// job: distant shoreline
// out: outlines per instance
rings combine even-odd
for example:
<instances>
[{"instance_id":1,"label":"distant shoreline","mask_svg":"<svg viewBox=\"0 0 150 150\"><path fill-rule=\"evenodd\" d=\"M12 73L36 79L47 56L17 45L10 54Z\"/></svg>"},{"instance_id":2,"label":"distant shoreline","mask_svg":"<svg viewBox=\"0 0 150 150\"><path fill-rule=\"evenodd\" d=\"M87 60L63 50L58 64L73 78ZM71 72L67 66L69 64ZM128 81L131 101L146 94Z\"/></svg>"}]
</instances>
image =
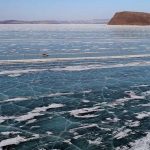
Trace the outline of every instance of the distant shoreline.
<instances>
[{"instance_id":1,"label":"distant shoreline","mask_svg":"<svg viewBox=\"0 0 150 150\"><path fill-rule=\"evenodd\" d=\"M81 21L83 20L79 21L81 20L77 21L57 21L53 20L47 21L29 21L15 20L8 20L0 21L0 24L106 24L108 23L108 19L103 19L99 20L91 20L83 21L85 20Z\"/></svg>"}]
</instances>

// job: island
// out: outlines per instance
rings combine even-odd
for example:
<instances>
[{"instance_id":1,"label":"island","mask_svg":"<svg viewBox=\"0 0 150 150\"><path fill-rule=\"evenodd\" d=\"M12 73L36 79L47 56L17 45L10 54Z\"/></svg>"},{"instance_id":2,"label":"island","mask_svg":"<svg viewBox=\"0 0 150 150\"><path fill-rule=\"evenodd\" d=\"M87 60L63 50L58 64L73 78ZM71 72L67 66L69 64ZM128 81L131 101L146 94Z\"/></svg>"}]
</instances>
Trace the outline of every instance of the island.
<instances>
[{"instance_id":1,"label":"island","mask_svg":"<svg viewBox=\"0 0 150 150\"><path fill-rule=\"evenodd\" d=\"M145 25L150 25L150 13L139 12L135 12L126 11L122 12L117 12L113 17L108 23L108 25L142 25L140 26Z\"/></svg>"}]
</instances>

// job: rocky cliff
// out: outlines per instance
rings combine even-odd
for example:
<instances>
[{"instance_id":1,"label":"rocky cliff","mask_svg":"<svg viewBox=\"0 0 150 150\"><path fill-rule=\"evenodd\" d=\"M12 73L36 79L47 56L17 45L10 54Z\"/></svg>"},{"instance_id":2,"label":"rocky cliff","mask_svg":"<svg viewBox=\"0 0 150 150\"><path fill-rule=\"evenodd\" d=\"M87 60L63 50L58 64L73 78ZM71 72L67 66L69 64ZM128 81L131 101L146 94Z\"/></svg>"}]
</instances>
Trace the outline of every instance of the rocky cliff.
<instances>
[{"instance_id":1,"label":"rocky cliff","mask_svg":"<svg viewBox=\"0 0 150 150\"><path fill-rule=\"evenodd\" d=\"M136 12L130 12L124 11L126 12L120 12L116 13L112 19L108 22L108 25L150 25L150 13Z\"/></svg>"}]
</instances>

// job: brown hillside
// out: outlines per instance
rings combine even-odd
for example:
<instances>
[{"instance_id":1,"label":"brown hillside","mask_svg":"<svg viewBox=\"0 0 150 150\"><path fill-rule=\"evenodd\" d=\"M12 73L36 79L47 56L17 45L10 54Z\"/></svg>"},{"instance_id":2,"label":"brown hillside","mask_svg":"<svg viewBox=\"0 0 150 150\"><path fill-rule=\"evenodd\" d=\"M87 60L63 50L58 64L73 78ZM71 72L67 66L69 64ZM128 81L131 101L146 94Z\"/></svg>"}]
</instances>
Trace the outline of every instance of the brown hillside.
<instances>
[{"instance_id":1,"label":"brown hillside","mask_svg":"<svg viewBox=\"0 0 150 150\"><path fill-rule=\"evenodd\" d=\"M124 11L126 12L119 12L115 14L113 18L109 21L108 25L150 25L150 13L136 12L128 12Z\"/></svg>"}]
</instances>

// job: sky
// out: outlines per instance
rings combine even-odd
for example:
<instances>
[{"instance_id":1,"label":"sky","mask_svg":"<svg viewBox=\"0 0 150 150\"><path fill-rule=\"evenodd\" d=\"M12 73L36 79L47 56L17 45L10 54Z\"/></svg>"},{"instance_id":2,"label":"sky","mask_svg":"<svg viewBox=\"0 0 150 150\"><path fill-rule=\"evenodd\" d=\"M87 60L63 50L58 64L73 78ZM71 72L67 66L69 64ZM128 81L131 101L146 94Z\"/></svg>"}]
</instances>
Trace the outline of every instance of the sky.
<instances>
[{"instance_id":1,"label":"sky","mask_svg":"<svg viewBox=\"0 0 150 150\"><path fill-rule=\"evenodd\" d=\"M150 0L0 0L0 20L53 20L81 20L102 19L108 19L112 17L115 12L120 11L135 11L150 12Z\"/></svg>"}]
</instances>

